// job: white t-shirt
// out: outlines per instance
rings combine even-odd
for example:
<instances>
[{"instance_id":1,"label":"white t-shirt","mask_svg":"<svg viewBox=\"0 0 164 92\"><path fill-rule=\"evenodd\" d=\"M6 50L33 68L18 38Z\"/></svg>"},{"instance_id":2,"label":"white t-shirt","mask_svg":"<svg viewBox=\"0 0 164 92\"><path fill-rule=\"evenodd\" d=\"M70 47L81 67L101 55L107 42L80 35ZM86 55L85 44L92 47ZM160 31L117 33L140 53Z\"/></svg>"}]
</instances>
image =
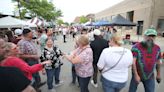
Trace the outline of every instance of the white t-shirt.
<instances>
[{"instance_id":1,"label":"white t-shirt","mask_svg":"<svg viewBox=\"0 0 164 92\"><path fill-rule=\"evenodd\" d=\"M89 33L88 32L89 41L93 41L94 40L94 36L93 31Z\"/></svg>"},{"instance_id":2,"label":"white t-shirt","mask_svg":"<svg viewBox=\"0 0 164 92\"><path fill-rule=\"evenodd\" d=\"M68 28L64 28L62 31L63 35L66 35L68 30L66 29Z\"/></svg>"},{"instance_id":3,"label":"white t-shirt","mask_svg":"<svg viewBox=\"0 0 164 92\"><path fill-rule=\"evenodd\" d=\"M77 28L74 28L74 32L76 33L78 31Z\"/></svg>"},{"instance_id":4,"label":"white t-shirt","mask_svg":"<svg viewBox=\"0 0 164 92\"><path fill-rule=\"evenodd\" d=\"M132 64L133 60L133 56L131 51L125 48L125 49L122 47L110 47L105 49L104 49L100 56L99 60L97 65L100 70L103 69L102 71L102 76L108 80L121 83L126 82L128 79L128 69ZM123 53L123 49L124 51L124 52L123 56L120 61L115 67L110 70L109 70L108 69L112 67L117 63L120 58L122 53ZM103 71L106 71L107 72L104 72L103 74ZM105 70L108 70L109 71L107 71Z\"/></svg>"}]
</instances>

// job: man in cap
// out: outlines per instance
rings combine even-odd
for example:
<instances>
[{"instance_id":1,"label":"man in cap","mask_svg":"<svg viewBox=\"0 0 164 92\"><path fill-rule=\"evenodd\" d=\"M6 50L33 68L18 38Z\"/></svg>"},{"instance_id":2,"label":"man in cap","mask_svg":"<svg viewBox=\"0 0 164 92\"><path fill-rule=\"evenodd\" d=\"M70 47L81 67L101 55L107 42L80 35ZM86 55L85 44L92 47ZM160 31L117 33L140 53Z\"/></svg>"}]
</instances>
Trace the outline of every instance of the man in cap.
<instances>
[{"instance_id":1,"label":"man in cap","mask_svg":"<svg viewBox=\"0 0 164 92\"><path fill-rule=\"evenodd\" d=\"M14 39L13 43L17 44L22 38L22 32L24 32L20 29L16 29L14 33L15 33L16 38Z\"/></svg>"},{"instance_id":2,"label":"man in cap","mask_svg":"<svg viewBox=\"0 0 164 92\"><path fill-rule=\"evenodd\" d=\"M160 83L161 79L160 72L160 61L161 51L159 46L154 43L155 38L157 35L157 33L155 29L147 29L144 34L144 41L140 42L136 44L132 47L132 51L134 59L133 59L132 76L131 82L130 85L129 92L136 92L138 84L141 82L142 82L144 86L145 92L155 92L155 77L154 73L155 67L157 72L156 77L157 82Z\"/></svg>"},{"instance_id":3,"label":"man in cap","mask_svg":"<svg viewBox=\"0 0 164 92\"><path fill-rule=\"evenodd\" d=\"M95 87L98 87L97 81L97 77L98 69L97 65L100 55L104 48L105 48L109 47L108 42L104 39L103 39L101 35L101 31L99 29L95 29L93 33L94 35L94 40L93 42L92 40L90 45L92 49L93 53L93 67L94 69L93 80L91 80L91 84Z\"/></svg>"},{"instance_id":4,"label":"man in cap","mask_svg":"<svg viewBox=\"0 0 164 92\"><path fill-rule=\"evenodd\" d=\"M22 33L24 38L18 42L18 44L20 51L21 54L20 57L25 60L28 64L32 66L32 65L37 64L38 64L39 56L37 50L38 52L36 45L36 43L35 45L32 39L33 37L33 33L31 29L25 28L27 29L24 29ZM33 77L35 81L33 85L35 89L36 88L37 91L40 92L40 90L38 89L40 85L42 85L40 77L38 72L36 73L35 74L34 72ZM44 82L43 84L45 84Z\"/></svg>"}]
</instances>

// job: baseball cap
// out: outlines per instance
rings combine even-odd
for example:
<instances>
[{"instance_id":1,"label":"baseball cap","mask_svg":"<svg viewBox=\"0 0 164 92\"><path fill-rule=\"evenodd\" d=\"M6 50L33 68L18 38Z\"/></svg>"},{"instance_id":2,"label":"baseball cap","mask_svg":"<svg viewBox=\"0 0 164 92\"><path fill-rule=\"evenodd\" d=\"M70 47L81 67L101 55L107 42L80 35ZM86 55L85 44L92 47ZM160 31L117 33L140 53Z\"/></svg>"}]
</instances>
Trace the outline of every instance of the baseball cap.
<instances>
[{"instance_id":1,"label":"baseball cap","mask_svg":"<svg viewBox=\"0 0 164 92\"><path fill-rule=\"evenodd\" d=\"M15 35L22 35L22 30L20 29L15 29L14 33L15 31Z\"/></svg>"},{"instance_id":2,"label":"baseball cap","mask_svg":"<svg viewBox=\"0 0 164 92\"><path fill-rule=\"evenodd\" d=\"M95 29L93 32L93 34L99 36L97 35L101 35L101 31L99 29Z\"/></svg>"},{"instance_id":3,"label":"baseball cap","mask_svg":"<svg viewBox=\"0 0 164 92\"><path fill-rule=\"evenodd\" d=\"M157 36L157 31L154 29L147 29L144 34L144 35L149 36L149 35L153 35Z\"/></svg>"},{"instance_id":4,"label":"baseball cap","mask_svg":"<svg viewBox=\"0 0 164 92\"><path fill-rule=\"evenodd\" d=\"M28 33L32 32L32 30L28 28L24 28L26 29L23 29L23 35L27 34Z\"/></svg>"}]
</instances>

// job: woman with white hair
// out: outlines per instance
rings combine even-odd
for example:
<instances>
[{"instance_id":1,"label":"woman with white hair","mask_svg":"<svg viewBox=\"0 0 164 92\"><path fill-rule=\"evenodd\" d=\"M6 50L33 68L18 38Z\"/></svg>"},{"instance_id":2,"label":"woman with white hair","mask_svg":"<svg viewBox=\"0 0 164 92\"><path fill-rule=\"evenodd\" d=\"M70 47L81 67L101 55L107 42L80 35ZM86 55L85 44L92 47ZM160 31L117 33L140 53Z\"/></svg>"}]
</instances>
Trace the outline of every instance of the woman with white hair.
<instances>
[{"instance_id":1,"label":"woman with white hair","mask_svg":"<svg viewBox=\"0 0 164 92\"><path fill-rule=\"evenodd\" d=\"M133 59L132 52L129 50L121 46L121 39L119 35L118 34L114 34L111 38L109 43L110 47L103 50L103 52L101 54L97 65L102 74L102 75L101 79L104 92L120 92L120 91L125 85L128 79L128 69L132 64Z\"/></svg>"}]
</instances>

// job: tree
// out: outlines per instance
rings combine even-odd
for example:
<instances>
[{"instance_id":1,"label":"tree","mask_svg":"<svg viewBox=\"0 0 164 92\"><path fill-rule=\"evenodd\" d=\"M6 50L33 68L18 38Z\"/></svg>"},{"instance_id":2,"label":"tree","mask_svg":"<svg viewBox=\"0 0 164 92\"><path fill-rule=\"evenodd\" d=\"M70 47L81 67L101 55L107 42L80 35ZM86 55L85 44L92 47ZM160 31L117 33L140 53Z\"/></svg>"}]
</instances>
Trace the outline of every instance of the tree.
<instances>
[{"instance_id":1,"label":"tree","mask_svg":"<svg viewBox=\"0 0 164 92\"><path fill-rule=\"evenodd\" d=\"M85 16L81 16L80 19L80 23L85 23L90 20L86 17Z\"/></svg>"},{"instance_id":2,"label":"tree","mask_svg":"<svg viewBox=\"0 0 164 92\"><path fill-rule=\"evenodd\" d=\"M27 14L31 16L31 17L35 17L37 16L43 18L48 21L56 20L58 18L62 16L62 14L61 10L57 9L56 8L52 3L47 1L48 0L19 0L21 5L21 11L24 15ZM19 1L17 0L12 0L15 1Z\"/></svg>"},{"instance_id":3,"label":"tree","mask_svg":"<svg viewBox=\"0 0 164 92\"><path fill-rule=\"evenodd\" d=\"M75 24L76 23L71 22L73 23L70 23L71 26Z\"/></svg>"},{"instance_id":4,"label":"tree","mask_svg":"<svg viewBox=\"0 0 164 92\"><path fill-rule=\"evenodd\" d=\"M67 22L63 23L67 26L69 26L69 23Z\"/></svg>"},{"instance_id":5,"label":"tree","mask_svg":"<svg viewBox=\"0 0 164 92\"><path fill-rule=\"evenodd\" d=\"M12 2L17 2L17 6L19 11L19 16L21 20L22 17L21 12L20 7L21 9L20 0L12 0Z\"/></svg>"},{"instance_id":6,"label":"tree","mask_svg":"<svg viewBox=\"0 0 164 92\"><path fill-rule=\"evenodd\" d=\"M64 23L62 19L58 19L57 22L57 23L60 27L63 23L64 25Z\"/></svg>"}]
</instances>

